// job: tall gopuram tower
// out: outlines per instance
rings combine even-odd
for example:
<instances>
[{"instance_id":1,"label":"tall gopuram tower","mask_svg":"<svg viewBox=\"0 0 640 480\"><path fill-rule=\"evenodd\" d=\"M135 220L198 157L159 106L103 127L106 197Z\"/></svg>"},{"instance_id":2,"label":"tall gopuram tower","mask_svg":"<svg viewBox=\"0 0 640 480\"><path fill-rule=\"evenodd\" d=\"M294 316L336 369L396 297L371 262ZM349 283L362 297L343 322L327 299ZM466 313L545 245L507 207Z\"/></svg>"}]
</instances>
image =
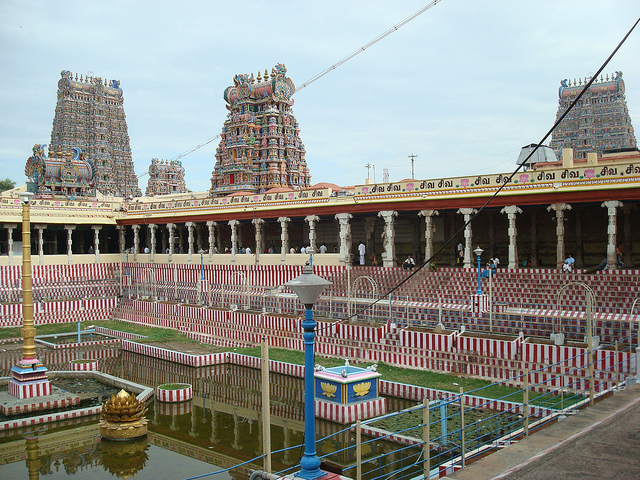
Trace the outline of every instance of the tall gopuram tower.
<instances>
[{"instance_id":1,"label":"tall gopuram tower","mask_svg":"<svg viewBox=\"0 0 640 480\"><path fill-rule=\"evenodd\" d=\"M296 89L291 79L285 76L287 70L283 64L277 64L269 75L266 69L263 77L258 73L257 77L241 74L234 76L234 85L226 88L224 96L229 112L222 129L221 140L216 151L216 162L212 175L210 192L213 197L241 191L260 193L272 188L281 187L295 189L309 187L310 176L305 157L305 148L299 136L300 130L291 108L294 102L291 98Z\"/></svg>"},{"instance_id":2,"label":"tall gopuram tower","mask_svg":"<svg viewBox=\"0 0 640 480\"><path fill-rule=\"evenodd\" d=\"M627 106L625 95L625 85L622 79L622 72L615 72L615 74L595 81L573 109L554 131L550 145L559 155L562 148L574 148L575 158L586 158L588 152L596 152L600 155L606 150L635 148L637 144ZM556 119L562 115L588 82L589 78L572 81L562 80L559 90L559 105Z\"/></svg>"},{"instance_id":3,"label":"tall gopuram tower","mask_svg":"<svg viewBox=\"0 0 640 480\"><path fill-rule=\"evenodd\" d=\"M90 159L95 167L94 181L96 189L106 195L129 196L138 196L142 194L138 186L138 180L134 170L123 102L123 93L118 80L108 82L98 77L75 75L66 70L61 72L61 78L58 83L57 102L49 152L66 152L77 146L83 151L86 158Z\"/></svg>"},{"instance_id":4,"label":"tall gopuram tower","mask_svg":"<svg viewBox=\"0 0 640 480\"><path fill-rule=\"evenodd\" d=\"M146 190L145 195L156 195L176 193L186 193L187 191L184 175L185 171L181 161L177 160L159 160L153 157L149 170L149 178Z\"/></svg>"}]
</instances>

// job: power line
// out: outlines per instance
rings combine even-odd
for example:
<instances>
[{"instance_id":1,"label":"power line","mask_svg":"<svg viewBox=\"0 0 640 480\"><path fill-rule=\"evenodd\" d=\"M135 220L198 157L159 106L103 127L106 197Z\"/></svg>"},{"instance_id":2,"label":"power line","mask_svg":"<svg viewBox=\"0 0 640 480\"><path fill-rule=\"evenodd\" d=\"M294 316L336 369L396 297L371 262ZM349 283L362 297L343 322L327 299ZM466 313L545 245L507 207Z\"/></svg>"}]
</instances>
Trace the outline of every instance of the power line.
<instances>
[{"instance_id":1,"label":"power line","mask_svg":"<svg viewBox=\"0 0 640 480\"><path fill-rule=\"evenodd\" d=\"M430 3L413 14L403 20L361 47L321 72L317 74L296 88L295 93L299 91L337 68L372 46L388 36L437 4L443 0L435 0ZM172 160L177 160L186 156L216 140L221 135L216 136L185 152L173 158Z\"/></svg>"},{"instance_id":2,"label":"power line","mask_svg":"<svg viewBox=\"0 0 640 480\"><path fill-rule=\"evenodd\" d=\"M368 310L382 300L390 295L415 276L421 270L426 266L462 232L489 204L511 181L518 172L537 151L588 90L613 57L625 42L629 36L640 22L640 18L638 18L630 29L597 71L583 88L564 113L560 116L549 130L536 145L526 158L513 172L508 178L480 208L448 239L444 243L429 259L427 259L408 276L388 291L369 304L363 306L359 311L356 306L356 311L353 315L340 319L338 323L343 323L356 316ZM334 322L331 326L335 326ZM323 328L329 328L329 326Z\"/></svg>"},{"instance_id":3,"label":"power line","mask_svg":"<svg viewBox=\"0 0 640 480\"><path fill-rule=\"evenodd\" d=\"M339 61L316 75L296 88L296 92L297 92L329 73L380 41L431 8L442 0L435 0L392 27L369 42L356 50Z\"/></svg>"}]
</instances>

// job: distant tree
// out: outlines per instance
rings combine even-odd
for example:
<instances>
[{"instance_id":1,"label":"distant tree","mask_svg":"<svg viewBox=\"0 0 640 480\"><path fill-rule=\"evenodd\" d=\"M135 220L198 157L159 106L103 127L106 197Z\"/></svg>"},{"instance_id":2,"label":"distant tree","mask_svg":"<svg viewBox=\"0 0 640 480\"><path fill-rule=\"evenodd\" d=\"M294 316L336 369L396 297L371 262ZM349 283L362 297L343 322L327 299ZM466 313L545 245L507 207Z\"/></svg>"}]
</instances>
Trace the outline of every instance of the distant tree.
<instances>
[{"instance_id":1,"label":"distant tree","mask_svg":"<svg viewBox=\"0 0 640 480\"><path fill-rule=\"evenodd\" d=\"M16 184L16 182L8 178L3 178L5 179L0 179L0 192L1 192L15 188Z\"/></svg>"}]
</instances>

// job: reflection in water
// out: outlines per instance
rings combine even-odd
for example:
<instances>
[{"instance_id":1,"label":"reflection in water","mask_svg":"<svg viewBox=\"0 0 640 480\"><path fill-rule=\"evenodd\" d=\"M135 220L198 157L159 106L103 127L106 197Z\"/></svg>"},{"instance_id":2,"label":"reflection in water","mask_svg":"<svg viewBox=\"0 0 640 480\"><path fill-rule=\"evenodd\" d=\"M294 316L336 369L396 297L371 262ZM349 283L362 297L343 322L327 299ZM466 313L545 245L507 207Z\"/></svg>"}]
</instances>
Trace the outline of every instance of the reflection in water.
<instances>
[{"instance_id":1,"label":"reflection in water","mask_svg":"<svg viewBox=\"0 0 640 480\"><path fill-rule=\"evenodd\" d=\"M132 442L113 442L101 441L102 464L103 468L119 478L130 478L134 477L136 473L144 468L149 457L147 451L149 445L146 438L142 438Z\"/></svg>"},{"instance_id":2,"label":"reflection in water","mask_svg":"<svg viewBox=\"0 0 640 480\"><path fill-rule=\"evenodd\" d=\"M100 358L101 371L153 387L165 383L189 383L193 385L194 397L192 401L176 404L152 402L147 413L149 435L143 446L100 442L98 418L74 421L66 427L48 426L48 432L40 435L37 457L26 451L25 431L12 431L0 436L0 478L24 478L24 460L31 457L41 475L53 478L81 475L85 478L113 478L110 474L133 476L137 479L150 478L182 478L230 467L262 455L261 390L261 371L233 365L223 365L193 368L128 352L113 353L113 348L85 350L86 354ZM273 472L296 466L303 454L304 432L304 380L272 373L270 377L272 451L290 448L272 456ZM354 443L353 434L348 430L317 444L317 451L321 455L342 450ZM233 478L247 480L250 470L264 469L260 459L223 475L212 476L215 480ZM337 470L355 462L354 448L332 456L328 463ZM396 451L399 446L379 441L365 445L365 458L385 452ZM316 431L319 439L341 430L343 426L316 419ZM394 411L412 406L415 402L390 399L389 408ZM66 369L66 359L58 358L59 363L47 364L51 370ZM22 474L11 475L16 462L20 462ZM97 473L96 466L107 476L103 477Z\"/></svg>"}]
</instances>

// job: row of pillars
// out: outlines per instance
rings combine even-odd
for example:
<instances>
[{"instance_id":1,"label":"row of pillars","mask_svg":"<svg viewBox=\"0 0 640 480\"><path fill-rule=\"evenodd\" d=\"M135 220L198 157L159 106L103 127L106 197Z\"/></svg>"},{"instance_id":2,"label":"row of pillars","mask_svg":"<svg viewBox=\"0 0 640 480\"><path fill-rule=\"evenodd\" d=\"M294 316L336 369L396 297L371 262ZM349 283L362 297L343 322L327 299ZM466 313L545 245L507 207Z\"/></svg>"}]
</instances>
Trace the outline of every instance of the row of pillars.
<instances>
[{"instance_id":1,"label":"row of pillars","mask_svg":"<svg viewBox=\"0 0 640 480\"><path fill-rule=\"evenodd\" d=\"M383 251L381 257L383 266L391 267L395 265L395 229L394 220L399 214L395 211L388 210L377 212L385 223L382 235ZM601 206L607 209L608 216L607 269L617 269L617 209L623 206L621 201L604 201ZM339 213L334 216L339 224L339 263L348 265L351 261L352 240L350 220L354 217L348 213ZM561 268L566 256L565 247L565 212L572 209L571 205L566 203L556 203L548 206L547 210L555 212L557 244L557 268ZM523 211L516 205L502 207L501 213L508 215L508 268L517 268L518 262L516 216ZM473 268L472 245L472 225L469 221L478 210L470 208L459 208L456 213L463 215L465 224L463 254L463 267ZM422 210L417 213L425 219L425 258L430 258L433 254L433 217L439 215L439 210ZM211 264L213 253L221 250L219 234L219 222L207 221L208 237L208 257ZM281 263L285 264L285 257L290 248L288 230L291 219L287 217L278 217L281 228ZM255 229L256 263L264 249L263 228L265 220L257 217L251 221ZM235 258L239 250L239 220L231 220L227 222L231 229L231 263L235 265ZM317 253L316 236L316 226L320 219L317 215L309 215L304 218L309 227L309 250ZM178 225L169 222L166 226L168 233L168 245L169 263L175 253L175 235ZM188 237L188 262L191 263L194 252L194 234L196 226L195 222L186 222ZM149 255L152 262L157 250L156 234L157 224L147 224L150 236ZM39 263L43 265L44 253L43 231L47 226L37 224L33 226L38 231L38 245ZM9 264L13 265L13 231L17 228L17 224L4 224L8 231L8 246ZM96 263L100 262L99 237L101 226L92 226L94 233L93 247ZM64 225L67 232L67 249L68 263L72 265L72 235L75 225ZM140 249L140 225L132 225L134 236L133 252L135 261ZM367 240L373 237L375 217L367 217L365 221L365 232ZM120 254L125 252L125 226L118 225ZM199 239L198 244L202 246L205 242Z\"/></svg>"},{"instance_id":2,"label":"row of pillars","mask_svg":"<svg viewBox=\"0 0 640 480\"><path fill-rule=\"evenodd\" d=\"M39 262L40 266L44 264L44 231L47 227L47 225L41 224L36 224L32 226L37 230L37 242ZM9 265L13 265L14 258L14 254L13 250L14 246L13 234L18 225L16 224L4 224L4 226L8 231L8 249ZM73 262L72 246L73 244L72 234L76 227L76 225L64 225L64 228L67 232L67 251L68 263L70 266ZM95 225L91 227L94 231L93 248L93 253L95 256L95 262L100 263L99 236L99 232L103 226Z\"/></svg>"},{"instance_id":3,"label":"row of pillars","mask_svg":"<svg viewBox=\"0 0 640 480\"><path fill-rule=\"evenodd\" d=\"M395 265L395 229L394 220L398 213L390 210L377 212L385 223L382 236L384 250L381 256L383 266L391 267ZM621 201L606 201L600 205L608 211L607 269L617 268L616 248L617 240L617 208L622 207ZM518 268L518 261L516 215L522 213L522 209L515 205L502 207L501 213L506 214L508 218L508 268ZM339 263L348 264L351 260L352 241L350 220L354 217L348 213L339 213L334 216L339 224ZM557 253L557 267L561 268L565 258L564 225L564 216L566 211L571 209L571 205L564 203L556 203L549 206L546 210L555 212L556 218ZM464 268L473 268L472 224L470 220L478 211L471 208L460 208L456 212L464 216L465 226L464 230L463 263ZM439 210L422 210L417 213L425 219L425 258L430 258L433 254L433 217L439 215ZM212 263L212 255L219 247L218 222L206 221L209 235L208 242L209 263ZM288 225L291 221L289 217L278 217L281 228L281 263L285 264L285 256L289 249ZM251 221L255 229L256 262L264 250L263 231L264 219L256 218ZM309 226L309 252L317 252L316 237L316 226L320 219L317 215L309 215L304 218ZM239 220L231 220L227 222L231 229L231 263L235 264L235 257L239 250L238 239ZM187 222L188 238L188 262L191 263L194 252L194 231L196 224L192 222ZM169 262L175 252L174 243L176 224L168 223L167 227L169 234ZM156 251L156 224L149 224L151 243L150 250L151 262ZM365 232L367 240L373 236L375 217L365 218ZM140 225L133 225L134 235L134 255L139 254L139 233ZM124 252L125 226L118 226L120 233L120 251Z\"/></svg>"}]
</instances>

